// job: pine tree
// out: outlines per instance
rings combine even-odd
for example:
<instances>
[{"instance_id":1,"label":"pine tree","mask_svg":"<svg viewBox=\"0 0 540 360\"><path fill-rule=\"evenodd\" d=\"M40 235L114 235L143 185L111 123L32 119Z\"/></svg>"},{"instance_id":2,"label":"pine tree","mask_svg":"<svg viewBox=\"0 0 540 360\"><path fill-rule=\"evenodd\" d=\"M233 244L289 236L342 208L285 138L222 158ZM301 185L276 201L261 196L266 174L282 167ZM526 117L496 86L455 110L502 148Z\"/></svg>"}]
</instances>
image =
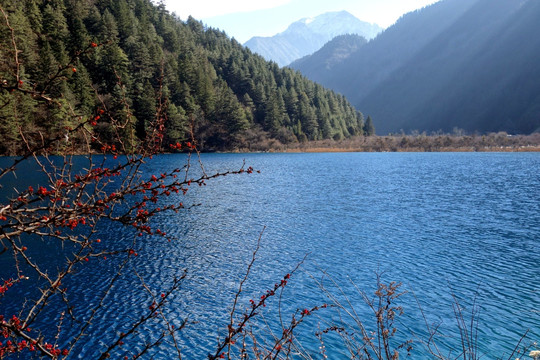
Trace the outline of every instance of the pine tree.
<instances>
[{"instance_id":1,"label":"pine tree","mask_svg":"<svg viewBox=\"0 0 540 360\"><path fill-rule=\"evenodd\" d=\"M365 136L371 136L375 134L375 129L371 116L368 115L364 127L364 132Z\"/></svg>"},{"instance_id":2,"label":"pine tree","mask_svg":"<svg viewBox=\"0 0 540 360\"><path fill-rule=\"evenodd\" d=\"M183 141L189 138L189 124L187 116L185 110L181 106L177 106L173 104L168 104L167 109L167 115L165 124L166 128L165 137L166 135L165 141L171 144L175 144Z\"/></svg>"},{"instance_id":3,"label":"pine tree","mask_svg":"<svg viewBox=\"0 0 540 360\"><path fill-rule=\"evenodd\" d=\"M135 94L133 106L135 115L137 119L136 128L136 134L139 139L145 139L147 134L146 131L150 127L150 123L155 117L157 109L156 106L156 94L149 80L147 80L143 83L138 83L135 87Z\"/></svg>"},{"instance_id":4,"label":"pine tree","mask_svg":"<svg viewBox=\"0 0 540 360\"><path fill-rule=\"evenodd\" d=\"M285 107L284 102L280 95L276 90L267 98L265 105L265 113L264 126L266 130L274 134L276 134L280 128L284 125Z\"/></svg>"},{"instance_id":5,"label":"pine tree","mask_svg":"<svg viewBox=\"0 0 540 360\"><path fill-rule=\"evenodd\" d=\"M302 132L306 135L309 140L316 140L318 137L318 126L316 114L310 103L309 104L309 99L306 93L300 93L299 112L299 118L301 122L301 126Z\"/></svg>"},{"instance_id":6,"label":"pine tree","mask_svg":"<svg viewBox=\"0 0 540 360\"><path fill-rule=\"evenodd\" d=\"M70 83L70 88L73 95L76 103L75 108L81 113L85 115L90 115L94 107L95 101L95 95L92 89L92 85L90 77L88 72L86 68L80 60L75 66L76 71L73 75L72 80Z\"/></svg>"}]
</instances>

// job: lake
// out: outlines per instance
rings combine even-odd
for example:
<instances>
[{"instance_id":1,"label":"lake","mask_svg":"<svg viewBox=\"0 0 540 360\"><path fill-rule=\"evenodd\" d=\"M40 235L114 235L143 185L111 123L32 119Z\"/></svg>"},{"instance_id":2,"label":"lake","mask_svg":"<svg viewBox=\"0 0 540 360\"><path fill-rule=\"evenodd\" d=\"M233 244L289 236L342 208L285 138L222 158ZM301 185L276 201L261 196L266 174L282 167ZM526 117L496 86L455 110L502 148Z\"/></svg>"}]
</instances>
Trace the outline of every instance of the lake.
<instances>
[{"instance_id":1,"label":"lake","mask_svg":"<svg viewBox=\"0 0 540 360\"><path fill-rule=\"evenodd\" d=\"M171 300L166 312L177 325L185 318L190 322L179 338L185 359L202 359L215 348L217 334L225 334L230 306L262 232L260 250L239 302L240 312L249 307L249 299L256 299L306 258L285 289L281 306L284 321L288 322L296 309L311 308L329 301L319 287L321 282L341 300L347 298L368 327L373 318L358 291L372 295L376 288L376 272L381 273L384 281L403 282L402 289L409 292L399 299L405 313L396 324L399 339L422 339L427 331L420 307L429 324L438 324L442 336L438 339L440 347L458 349L460 342L453 306L453 296L460 301L466 319L478 305L478 349L488 359L508 357L525 331L530 330L523 344L540 339L540 153L318 153L314 154L202 154L201 159L207 173L239 168L243 161L262 173L217 178L177 199L187 204L201 204L176 214L159 215L156 219L158 226L177 240L145 239L139 243L140 255L132 264L156 293L166 288L172 278L187 268L188 274L181 288ZM132 306L146 308L145 301L130 290L139 283L129 271L109 301L113 306L98 318L89 330L91 336L75 349L81 359L91 358L116 331L111 327L120 320L133 321ZM109 263L96 261L80 272L69 286L75 308L95 302L95 296L102 288L101 276L115 274ZM315 357L321 345L313 334L333 314L320 311L299 330L306 338L302 344ZM155 173L181 166L185 161L185 155L163 155L153 159L144 170ZM117 228L104 228L99 231L104 243L131 244L134 235ZM30 290L15 285L0 306L0 315L9 312ZM330 336L324 346L330 359L348 359L339 339ZM278 323L278 298L269 302L263 313L272 330ZM169 359L173 346L166 342L157 353L155 359ZM428 358L422 344L416 341L411 358ZM4 265L0 273L2 279L11 276ZM141 332L141 342L151 336ZM47 253L37 252L32 255L47 257Z\"/></svg>"}]
</instances>

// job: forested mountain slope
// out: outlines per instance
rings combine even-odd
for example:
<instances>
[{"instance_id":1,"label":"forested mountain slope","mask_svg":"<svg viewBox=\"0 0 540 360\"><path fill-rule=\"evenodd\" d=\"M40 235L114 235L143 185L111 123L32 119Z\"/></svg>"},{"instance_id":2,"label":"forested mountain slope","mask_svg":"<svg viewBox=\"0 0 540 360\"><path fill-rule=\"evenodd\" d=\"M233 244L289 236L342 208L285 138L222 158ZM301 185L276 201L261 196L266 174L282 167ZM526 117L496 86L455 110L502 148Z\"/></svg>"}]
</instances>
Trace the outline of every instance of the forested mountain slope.
<instances>
[{"instance_id":1,"label":"forested mountain slope","mask_svg":"<svg viewBox=\"0 0 540 360\"><path fill-rule=\"evenodd\" d=\"M1 5L14 32L20 68L20 79L16 79L13 70L16 66L10 28L3 17L0 23L0 56L7 61L0 63L0 96L0 154L13 154L21 151L22 144L17 128L23 127L35 135L35 140L56 136L78 120L96 116L98 109L102 112L93 130L103 135L110 131L112 119L125 117L129 120L124 129L134 131L138 139L143 139L159 107L166 104L165 141L172 143L188 139L192 130L200 148L204 150L228 150L246 148L269 139L277 139L283 143L333 137L340 138L362 133L363 117L343 96L327 90L290 69L282 69L250 51L218 30L205 28L202 23L191 18L184 22L168 13L162 5L157 6L146 0L2 0ZM40 90L64 106L51 106L13 90ZM68 116L67 109L73 109L78 117Z\"/></svg>"},{"instance_id":2,"label":"forested mountain slope","mask_svg":"<svg viewBox=\"0 0 540 360\"><path fill-rule=\"evenodd\" d=\"M540 56L540 39L537 35L540 31L540 2L528 0L444 0L431 6L404 16L393 26L345 60L328 71L315 73L305 72L307 76L346 95L353 103L372 115L377 124L377 132L381 134L401 131L451 131L455 126L470 132L487 132L506 131L512 133L529 133L540 129L540 64L537 60Z\"/></svg>"}]
</instances>

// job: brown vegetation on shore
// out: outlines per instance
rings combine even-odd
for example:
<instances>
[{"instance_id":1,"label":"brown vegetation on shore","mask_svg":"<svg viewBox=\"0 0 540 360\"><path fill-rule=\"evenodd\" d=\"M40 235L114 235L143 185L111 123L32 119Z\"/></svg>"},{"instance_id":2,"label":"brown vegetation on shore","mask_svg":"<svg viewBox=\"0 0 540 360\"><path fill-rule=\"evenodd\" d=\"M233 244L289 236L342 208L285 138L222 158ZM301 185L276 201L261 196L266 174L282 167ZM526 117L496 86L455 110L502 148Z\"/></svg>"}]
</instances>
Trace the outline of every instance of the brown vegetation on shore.
<instances>
[{"instance_id":1,"label":"brown vegetation on shore","mask_svg":"<svg viewBox=\"0 0 540 360\"><path fill-rule=\"evenodd\" d=\"M336 141L331 139L307 142L283 144L275 140L251 145L249 149L240 149L250 151L285 152L540 152L540 133L528 135L509 135L502 132L485 135L424 135L401 135L379 136L360 136Z\"/></svg>"}]
</instances>

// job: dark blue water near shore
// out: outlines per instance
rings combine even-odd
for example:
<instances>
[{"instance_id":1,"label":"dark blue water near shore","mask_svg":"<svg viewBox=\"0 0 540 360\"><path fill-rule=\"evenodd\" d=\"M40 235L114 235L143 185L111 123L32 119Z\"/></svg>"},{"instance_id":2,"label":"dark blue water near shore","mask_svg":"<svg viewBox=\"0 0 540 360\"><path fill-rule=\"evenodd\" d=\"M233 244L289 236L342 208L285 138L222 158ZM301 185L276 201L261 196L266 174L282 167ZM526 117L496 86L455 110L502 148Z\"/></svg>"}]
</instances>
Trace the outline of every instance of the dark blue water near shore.
<instances>
[{"instance_id":1,"label":"dark blue water near shore","mask_svg":"<svg viewBox=\"0 0 540 360\"><path fill-rule=\"evenodd\" d=\"M297 308L309 308L325 301L315 282L325 270L349 297L362 316L369 314L351 282L369 293L375 289L375 271L384 272L383 279L403 282L405 289L414 292L430 323L440 323L440 330L446 335L440 343L455 348L459 343L452 305L452 293L460 300L467 315L474 299L479 306L479 349L489 359L509 354L525 330L530 329L529 339L540 340L540 154L430 153L391 153L379 154L348 153L344 154L214 154L201 156L207 172L239 168L243 161L262 172L257 174L218 178L178 199L186 203L197 203L201 205L175 215L160 216L156 219L160 227L179 239L170 243L158 240L144 241L136 265L152 289L159 291L184 269L188 269L188 275L182 288L170 303L169 310L176 323L188 316L190 324L180 337L185 359L201 359L215 347L217 334L226 332L227 312L256 245L259 234L266 226L258 258L241 300L243 310L249 300L277 282L307 254L307 259L284 294L283 310L287 315ZM105 338L117 320L131 319L129 308L142 302L129 291L137 282L128 275L111 301L122 306L101 316L89 330ZM94 301L86 289L98 292L102 286L98 278L110 270L105 262L96 262L92 271L81 271L77 282L70 284L74 304ZM410 293L400 299L406 313L397 325L404 339L425 332L425 324L414 296ZM181 155L168 155L155 158L147 167L152 173L182 165L186 158ZM133 236L112 227L102 231L103 242L131 243ZM82 358L91 358L101 346L99 338L90 336L77 350ZM155 358L168 359L172 348L166 344ZM316 351L320 344L315 341L305 346ZM335 348L333 359L347 358ZM325 345L330 354L333 345L331 341Z\"/></svg>"}]
</instances>

